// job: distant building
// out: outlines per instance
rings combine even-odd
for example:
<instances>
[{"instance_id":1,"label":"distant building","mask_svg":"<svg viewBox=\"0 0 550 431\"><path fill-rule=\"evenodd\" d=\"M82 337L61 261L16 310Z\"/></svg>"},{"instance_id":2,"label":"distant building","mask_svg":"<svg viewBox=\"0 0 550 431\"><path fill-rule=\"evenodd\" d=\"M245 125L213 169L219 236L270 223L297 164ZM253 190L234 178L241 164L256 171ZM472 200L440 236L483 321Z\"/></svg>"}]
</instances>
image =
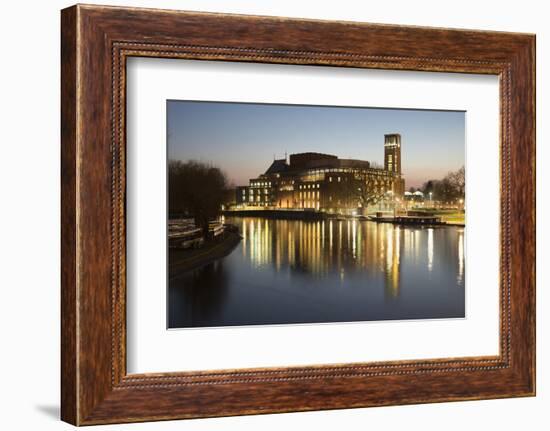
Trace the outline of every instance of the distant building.
<instances>
[{"instance_id":1,"label":"distant building","mask_svg":"<svg viewBox=\"0 0 550 431\"><path fill-rule=\"evenodd\" d=\"M413 192L407 191L404 192L404 196L406 200L412 200L423 201L424 199L424 194L422 191L418 190L417 190Z\"/></svg>"},{"instance_id":2,"label":"distant building","mask_svg":"<svg viewBox=\"0 0 550 431\"><path fill-rule=\"evenodd\" d=\"M384 167L387 171L395 174L401 176L401 134L386 134L384 142Z\"/></svg>"},{"instance_id":3,"label":"distant building","mask_svg":"<svg viewBox=\"0 0 550 431\"><path fill-rule=\"evenodd\" d=\"M288 163L286 158L275 160L264 174L249 180L249 185L236 188L236 201L237 205L290 209L309 209L330 212L347 212L402 198L404 191L404 180L401 173L401 136L397 134L385 135L384 150L384 168L374 166L368 161L349 159L341 159L334 155L310 152L291 154Z\"/></svg>"}]
</instances>

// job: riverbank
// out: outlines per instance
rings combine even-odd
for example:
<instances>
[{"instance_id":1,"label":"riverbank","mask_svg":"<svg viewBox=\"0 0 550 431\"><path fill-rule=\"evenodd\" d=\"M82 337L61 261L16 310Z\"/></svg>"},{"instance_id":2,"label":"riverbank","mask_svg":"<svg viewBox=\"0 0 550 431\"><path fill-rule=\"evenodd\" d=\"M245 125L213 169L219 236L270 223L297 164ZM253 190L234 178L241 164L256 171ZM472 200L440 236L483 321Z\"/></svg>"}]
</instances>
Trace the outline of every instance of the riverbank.
<instances>
[{"instance_id":1,"label":"riverbank","mask_svg":"<svg viewBox=\"0 0 550 431\"><path fill-rule=\"evenodd\" d=\"M223 211L223 215L227 216L244 217L259 217L271 219L305 220L319 220L328 218L328 213L310 210L275 209L259 209L257 210L229 210Z\"/></svg>"},{"instance_id":2,"label":"riverbank","mask_svg":"<svg viewBox=\"0 0 550 431\"><path fill-rule=\"evenodd\" d=\"M432 217L428 216L424 217L420 216L399 216L381 217L371 216L368 220L379 223L388 223L400 225L425 226L444 226L465 227L465 223L443 221L440 217Z\"/></svg>"},{"instance_id":3,"label":"riverbank","mask_svg":"<svg viewBox=\"0 0 550 431\"><path fill-rule=\"evenodd\" d=\"M170 249L169 254L168 273L170 279L188 271L193 270L229 255L242 239L238 232L226 231L223 238L219 240L210 240L205 242L203 246L197 249Z\"/></svg>"},{"instance_id":4,"label":"riverbank","mask_svg":"<svg viewBox=\"0 0 550 431\"><path fill-rule=\"evenodd\" d=\"M383 217L356 215L348 215L315 211L283 209L248 209L246 210L227 210L223 212L223 216L246 217L257 217L269 219L296 220L302 220L306 221L336 219L367 221L397 224L447 226L465 227L465 220L464 213L453 211L422 211L425 215L420 214L414 217L395 217L391 216ZM430 218L437 218L438 220L429 221Z\"/></svg>"},{"instance_id":5,"label":"riverbank","mask_svg":"<svg viewBox=\"0 0 550 431\"><path fill-rule=\"evenodd\" d=\"M444 222L448 225L452 226L465 227L465 212L460 210L452 209L434 209L424 208L422 209L415 209L414 211L421 214L422 213L427 215L436 216L440 217L442 222Z\"/></svg>"}]
</instances>

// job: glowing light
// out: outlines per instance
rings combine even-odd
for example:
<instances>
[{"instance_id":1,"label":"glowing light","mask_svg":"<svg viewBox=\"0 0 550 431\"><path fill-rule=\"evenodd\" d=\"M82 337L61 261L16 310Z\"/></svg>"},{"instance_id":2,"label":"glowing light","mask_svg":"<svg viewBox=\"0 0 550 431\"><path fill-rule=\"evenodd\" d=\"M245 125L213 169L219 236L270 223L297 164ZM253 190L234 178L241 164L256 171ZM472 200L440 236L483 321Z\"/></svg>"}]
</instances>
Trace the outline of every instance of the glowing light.
<instances>
[{"instance_id":1,"label":"glowing light","mask_svg":"<svg viewBox=\"0 0 550 431\"><path fill-rule=\"evenodd\" d=\"M462 284L464 277L464 243L465 239L463 230L458 233L458 271L457 280L458 284Z\"/></svg>"},{"instance_id":2,"label":"glowing light","mask_svg":"<svg viewBox=\"0 0 550 431\"><path fill-rule=\"evenodd\" d=\"M433 235L433 229L431 228L429 229L428 230L428 248L427 246L428 252L428 270L431 272L433 268L433 240L434 242Z\"/></svg>"},{"instance_id":3,"label":"glowing light","mask_svg":"<svg viewBox=\"0 0 550 431\"><path fill-rule=\"evenodd\" d=\"M357 226L357 221L354 219L352 222L352 255L354 259L357 257L356 252L357 248L356 246Z\"/></svg>"},{"instance_id":4,"label":"glowing light","mask_svg":"<svg viewBox=\"0 0 550 431\"><path fill-rule=\"evenodd\" d=\"M391 274L393 259L393 230L388 230L386 238L386 268L389 274L390 272Z\"/></svg>"}]
</instances>

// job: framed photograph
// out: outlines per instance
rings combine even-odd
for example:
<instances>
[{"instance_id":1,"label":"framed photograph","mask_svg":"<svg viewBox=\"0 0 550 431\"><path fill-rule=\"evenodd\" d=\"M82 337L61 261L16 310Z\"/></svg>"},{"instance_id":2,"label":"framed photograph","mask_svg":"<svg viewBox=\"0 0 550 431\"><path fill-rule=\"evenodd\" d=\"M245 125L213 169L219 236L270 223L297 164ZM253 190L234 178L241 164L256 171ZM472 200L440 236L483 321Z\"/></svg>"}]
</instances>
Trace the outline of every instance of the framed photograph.
<instances>
[{"instance_id":1,"label":"framed photograph","mask_svg":"<svg viewBox=\"0 0 550 431\"><path fill-rule=\"evenodd\" d=\"M81 5L62 10L62 155L62 420L82 425L528 396L535 395L535 35Z\"/></svg>"}]
</instances>

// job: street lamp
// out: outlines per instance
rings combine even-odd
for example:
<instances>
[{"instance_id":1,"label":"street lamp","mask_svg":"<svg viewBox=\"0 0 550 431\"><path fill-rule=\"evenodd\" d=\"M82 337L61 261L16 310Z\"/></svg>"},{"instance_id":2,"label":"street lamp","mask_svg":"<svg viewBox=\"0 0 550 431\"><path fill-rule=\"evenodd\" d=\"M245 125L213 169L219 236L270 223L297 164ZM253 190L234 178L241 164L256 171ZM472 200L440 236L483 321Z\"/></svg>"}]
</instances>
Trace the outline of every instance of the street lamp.
<instances>
[{"instance_id":1,"label":"street lamp","mask_svg":"<svg viewBox=\"0 0 550 431\"><path fill-rule=\"evenodd\" d=\"M433 207L432 194L432 192L429 192L430 202L430 206Z\"/></svg>"}]
</instances>

